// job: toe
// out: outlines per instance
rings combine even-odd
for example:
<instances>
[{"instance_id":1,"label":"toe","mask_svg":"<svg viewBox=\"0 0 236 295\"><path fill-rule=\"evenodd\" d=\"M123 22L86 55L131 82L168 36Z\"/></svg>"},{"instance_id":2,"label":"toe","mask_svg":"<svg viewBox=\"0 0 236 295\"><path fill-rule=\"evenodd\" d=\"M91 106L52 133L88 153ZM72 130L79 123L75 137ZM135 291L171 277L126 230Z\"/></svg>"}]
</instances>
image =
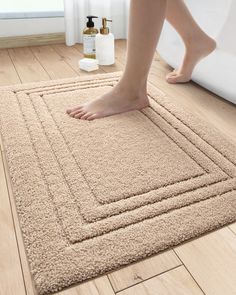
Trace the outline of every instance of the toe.
<instances>
[{"instance_id":1,"label":"toe","mask_svg":"<svg viewBox=\"0 0 236 295\"><path fill-rule=\"evenodd\" d=\"M69 109L68 108L66 112L69 114L70 114L77 111L78 110L80 110L83 106L82 105L75 108Z\"/></svg>"},{"instance_id":2,"label":"toe","mask_svg":"<svg viewBox=\"0 0 236 295\"><path fill-rule=\"evenodd\" d=\"M90 121L94 120L94 119L98 118L98 114L94 113L96 114L93 114L87 117L87 120Z\"/></svg>"},{"instance_id":3,"label":"toe","mask_svg":"<svg viewBox=\"0 0 236 295\"><path fill-rule=\"evenodd\" d=\"M177 82L175 77L168 77L167 80L167 82L171 84L175 84Z\"/></svg>"},{"instance_id":4,"label":"toe","mask_svg":"<svg viewBox=\"0 0 236 295\"><path fill-rule=\"evenodd\" d=\"M88 113L84 110L80 112L75 115L74 118L79 119L86 114Z\"/></svg>"},{"instance_id":5,"label":"toe","mask_svg":"<svg viewBox=\"0 0 236 295\"><path fill-rule=\"evenodd\" d=\"M86 119L94 114L89 112L87 113L86 113L79 118L82 120L88 120Z\"/></svg>"},{"instance_id":6,"label":"toe","mask_svg":"<svg viewBox=\"0 0 236 295\"><path fill-rule=\"evenodd\" d=\"M166 80L168 83L172 83L172 84L177 82L177 76L178 78L177 74L172 73L174 74L170 75L168 75L166 76Z\"/></svg>"},{"instance_id":7,"label":"toe","mask_svg":"<svg viewBox=\"0 0 236 295\"><path fill-rule=\"evenodd\" d=\"M185 83L189 82L191 78L189 78L183 75L179 74L174 76L172 76L167 78L167 82L171 84L184 83Z\"/></svg>"},{"instance_id":8,"label":"toe","mask_svg":"<svg viewBox=\"0 0 236 295\"><path fill-rule=\"evenodd\" d=\"M74 117L80 113L85 111L84 110L83 108L76 110L70 113L69 116Z\"/></svg>"},{"instance_id":9,"label":"toe","mask_svg":"<svg viewBox=\"0 0 236 295\"><path fill-rule=\"evenodd\" d=\"M170 72L172 73L168 73L166 76L166 80L168 81L168 79L173 79L171 78L176 77L177 73L175 72Z\"/></svg>"}]
</instances>

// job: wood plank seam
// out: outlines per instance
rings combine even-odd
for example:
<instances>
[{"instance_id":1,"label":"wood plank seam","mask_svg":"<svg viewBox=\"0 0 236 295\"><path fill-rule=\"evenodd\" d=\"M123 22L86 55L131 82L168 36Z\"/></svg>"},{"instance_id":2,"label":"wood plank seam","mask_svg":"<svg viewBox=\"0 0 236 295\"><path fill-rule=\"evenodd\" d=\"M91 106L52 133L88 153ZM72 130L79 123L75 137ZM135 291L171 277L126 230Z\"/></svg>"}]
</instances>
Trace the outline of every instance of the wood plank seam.
<instances>
[{"instance_id":1,"label":"wood plank seam","mask_svg":"<svg viewBox=\"0 0 236 295\"><path fill-rule=\"evenodd\" d=\"M194 277L191 273L188 268L184 263L183 260L182 261L179 255L178 255L174 248L173 249L173 250L176 255L182 263L185 268L195 282L204 295L207 295L203 290L202 288Z\"/></svg>"},{"instance_id":2,"label":"wood plank seam","mask_svg":"<svg viewBox=\"0 0 236 295\"><path fill-rule=\"evenodd\" d=\"M72 69L75 74L75 76L78 76L78 74L67 61L68 60L64 59L62 60ZM56 54L59 56L60 56L57 51L56 51L52 45L50 45L50 49L51 47L52 49L55 53Z\"/></svg>"},{"instance_id":3,"label":"wood plank seam","mask_svg":"<svg viewBox=\"0 0 236 295\"><path fill-rule=\"evenodd\" d=\"M109 282L114 293L115 294L116 294L115 290L109 277L107 273L106 276Z\"/></svg>"},{"instance_id":4,"label":"wood plank seam","mask_svg":"<svg viewBox=\"0 0 236 295\"><path fill-rule=\"evenodd\" d=\"M227 226L227 227L235 236L236 234L236 232L233 230L232 230L230 226L233 224Z\"/></svg>"},{"instance_id":5,"label":"wood plank seam","mask_svg":"<svg viewBox=\"0 0 236 295\"><path fill-rule=\"evenodd\" d=\"M64 59L62 60L72 69L76 76L79 74L71 67L71 65L66 61L68 60ZM50 48L59 56L60 56L57 51L56 51L52 45L50 45Z\"/></svg>"},{"instance_id":6,"label":"wood plank seam","mask_svg":"<svg viewBox=\"0 0 236 295\"><path fill-rule=\"evenodd\" d=\"M125 290L130 289L133 287L143 283L143 282L153 279L155 277L157 277L172 270L176 269L184 265L182 263L178 265L169 269L159 273L160 274L154 275L146 279L143 279L143 280L136 283L126 288L121 289L117 292L114 294L118 294Z\"/></svg>"},{"instance_id":7,"label":"wood plank seam","mask_svg":"<svg viewBox=\"0 0 236 295\"><path fill-rule=\"evenodd\" d=\"M50 80L52 80L51 76L49 74L44 66L41 62L40 59L39 60L37 56L36 56L31 48L32 47L28 47L31 52L36 59L45 71L48 75Z\"/></svg>"},{"instance_id":8,"label":"wood plank seam","mask_svg":"<svg viewBox=\"0 0 236 295\"><path fill-rule=\"evenodd\" d=\"M19 247L18 238L16 232L16 226L15 221L13 217L12 204L9 197L9 188L7 180L6 171L5 160L4 162L5 156L5 152L3 151L1 151L2 164L3 166L4 174L6 185L8 197L10 209L12 222L15 234L15 238L17 249L18 254L19 258L20 265L22 276L22 278L24 286L25 293L27 294L26 289L26 285L24 275L22 264L22 260L21 260Z\"/></svg>"},{"instance_id":9,"label":"wood plank seam","mask_svg":"<svg viewBox=\"0 0 236 295\"><path fill-rule=\"evenodd\" d=\"M14 63L10 54L9 53L9 49L7 49L7 52L10 59L13 65L18 77L19 77L20 82L22 83L22 80L20 76Z\"/></svg>"}]
</instances>

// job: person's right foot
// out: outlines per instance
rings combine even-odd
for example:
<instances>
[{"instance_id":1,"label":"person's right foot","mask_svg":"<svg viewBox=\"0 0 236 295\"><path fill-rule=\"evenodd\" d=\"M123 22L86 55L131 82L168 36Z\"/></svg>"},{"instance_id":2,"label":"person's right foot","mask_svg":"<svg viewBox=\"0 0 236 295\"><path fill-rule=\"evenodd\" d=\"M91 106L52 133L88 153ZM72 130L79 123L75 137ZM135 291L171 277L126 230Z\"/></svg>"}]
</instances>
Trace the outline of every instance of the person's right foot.
<instances>
[{"instance_id":1,"label":"person's right foot","mask_svg":"<svg viewBox=\"0 0 236 295\"><path fill-rule=\"evenodd\" d=\"M132 91L127 91L121 90L117 87L114 87L112 90L96 99L92 101L67 110L68 115L76 119L88 120L92 120L117 114L134 110L139 110L148 106L149 106L149 102L147 94L145 90L138 94Z\"/></svg>"},{"instance_id":2,"label":"person's right foot","mask_svg":"<svg viewBox=\"0 0 236 295\"><path fill-rule=\"evenodd\" d=\"M216 49L216 44L215 40L204 34L203 34L198 38L194 39L194 41L188 46L186 46L186 50L182 65L181 65L179 69L175 70L168 74L167 74L166 78L167 82L172 84L179 83L185 83L191 80L192 73L194 68L199 61L207 56Z\"/></svg>"}]
</instances>

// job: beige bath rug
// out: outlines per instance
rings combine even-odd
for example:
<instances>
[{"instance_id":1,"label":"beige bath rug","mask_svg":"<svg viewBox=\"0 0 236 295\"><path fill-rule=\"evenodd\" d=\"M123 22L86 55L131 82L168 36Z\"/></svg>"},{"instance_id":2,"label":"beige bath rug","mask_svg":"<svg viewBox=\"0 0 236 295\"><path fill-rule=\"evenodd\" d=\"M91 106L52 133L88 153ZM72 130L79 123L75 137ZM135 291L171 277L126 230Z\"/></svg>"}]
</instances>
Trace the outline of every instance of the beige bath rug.
<instances>
[{"instance_id":1,"label":"beige bath rug","mask_svg":"<svg viewBox=\"0 0 236 295\"><path fill-rule=\"evenodd\" d=\"M121 72L93 76L1 88L0 107L1 131L14 195L27 254L37 290L39 294L45 294L79 282L148 256L236 220L236 164L235 147L215 130L174 104L170 99L149 83L148 90L151 106L141 111L135 111L89 122L72 119L64 112L67 108L95 98L111 89L119 80Z\"/></svg>"}]
</instances>

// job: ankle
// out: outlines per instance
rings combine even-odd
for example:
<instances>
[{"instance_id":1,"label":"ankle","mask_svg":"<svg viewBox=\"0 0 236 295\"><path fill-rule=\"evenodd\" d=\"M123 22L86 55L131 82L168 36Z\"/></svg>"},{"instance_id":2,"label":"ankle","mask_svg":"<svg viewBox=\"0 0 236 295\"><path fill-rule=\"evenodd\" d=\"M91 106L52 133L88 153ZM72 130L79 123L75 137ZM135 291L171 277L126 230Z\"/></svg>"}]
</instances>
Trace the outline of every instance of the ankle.
<instances>
[{"instance_id":1,"label":"ankle","mask_svg":"<svg viewBox=\"0 0 236 295\"><path fill-rule=\"evenodd\" d=\"M198 31L188 36L184 39L185 47L190 50L192 49L196 49L211 42L214 42L214 40L204 32L202 31Z\"/></svg>"},{"instance_id":2,"label":"ankle","mask_svg":"<svg viewBox=\"0 0 236 295\"><path fill-rule=\"evenodd\" d=\"M126 83L118 82L114 89L115 92L120 94L121 93L127 96L131 99L137 99L142 96L146 94L147 94L146 85L144 86L140 86L138 82L137 85L133 85Z\"/></svg>"}]
</instances>

